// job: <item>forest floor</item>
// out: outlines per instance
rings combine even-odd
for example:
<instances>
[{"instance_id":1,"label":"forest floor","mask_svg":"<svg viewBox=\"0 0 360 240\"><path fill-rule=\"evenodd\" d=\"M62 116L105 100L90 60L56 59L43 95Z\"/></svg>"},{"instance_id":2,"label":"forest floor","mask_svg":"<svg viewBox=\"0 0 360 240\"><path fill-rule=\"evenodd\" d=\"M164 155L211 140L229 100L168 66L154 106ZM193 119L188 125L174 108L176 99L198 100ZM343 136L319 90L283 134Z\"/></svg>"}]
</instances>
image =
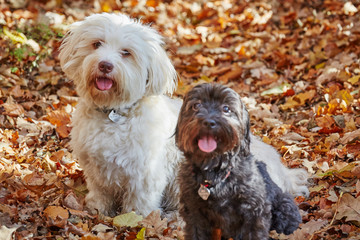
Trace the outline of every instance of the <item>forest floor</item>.
<instances>
[{"instance_id":1,"label":"forest floor","mask_svg":"<svg viewBox=\"0 0 360 240\"><path fill-rule=\"evenodd\" d=\"M216 82L232 87L241 95L249 110L253 133L276 148L282 156L283 163L290 168L305 168L310 176L308 197L299 196L294 199L299 206L303 221L298 230L289 236L272 233L273 239L360 239L360 101L360 1L313 0L269 0L257 1L213 0L209 1L171 0L158 1L150 0L103 1L99 0L72 1L68 0L8 1L0 0L0 216L0 239L183 239L182 225L176 220L162 219L157 211L143 218L131 213L113 218L89 214L84 208L84 197L87 191L81 168L73 157L69 145L69 135L71 128L71 114L76 107L77 97L72 81L66 78L59 65L58 48L69 25L93 13L104 12L121 12L147 23L159 31L166 39L166 49L179 75L180 80L175 96L181 97L189 89L200 82Z\"/></svg>"}]
</instances>

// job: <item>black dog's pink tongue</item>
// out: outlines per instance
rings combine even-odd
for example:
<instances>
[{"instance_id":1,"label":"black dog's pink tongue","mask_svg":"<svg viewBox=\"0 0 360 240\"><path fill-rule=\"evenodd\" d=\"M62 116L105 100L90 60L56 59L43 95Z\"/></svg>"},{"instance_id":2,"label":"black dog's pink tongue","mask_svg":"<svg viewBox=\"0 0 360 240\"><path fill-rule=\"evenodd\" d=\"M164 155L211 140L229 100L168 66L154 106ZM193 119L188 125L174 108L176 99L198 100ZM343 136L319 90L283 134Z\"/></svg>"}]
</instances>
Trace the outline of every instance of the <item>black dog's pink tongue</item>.
<instances>
[{"instance_id":1,"label":"black dog's pink tongue","mask_svg":"<svg viewBox=\"0 0 360 240\"><path fill-rule=\"evenodd\" d=\"M108 90L112 87L113 83L113 81L111 79L103 77L100 77L96 79L96 85L99 90L103 91Z\"/></svg>"},{"instance_id":2,"label":"black dog's pink tongue","mask_svg":"<svg viewBox=\"0 0 360 240\"><path fill-rule=\"evenodd\" d=\"M217 142L215 140L212 136L205 136L200 139L199 138L198 145L200 150L204 152L209 153L213 151L217 148Z\"/></svg>"}]
</instances>

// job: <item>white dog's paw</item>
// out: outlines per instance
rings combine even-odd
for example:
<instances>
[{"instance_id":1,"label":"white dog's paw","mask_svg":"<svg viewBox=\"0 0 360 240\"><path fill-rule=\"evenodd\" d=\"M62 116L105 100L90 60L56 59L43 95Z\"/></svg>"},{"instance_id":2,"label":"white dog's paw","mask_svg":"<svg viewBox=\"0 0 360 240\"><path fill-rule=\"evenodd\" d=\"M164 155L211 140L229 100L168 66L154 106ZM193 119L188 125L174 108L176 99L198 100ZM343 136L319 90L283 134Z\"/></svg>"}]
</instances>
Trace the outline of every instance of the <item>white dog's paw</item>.
<instances>
[{"instance_id":1,"label":"white dog's paw","mask_svg":"<svg viewBox=\"0 0 360 240\"><path fill-rule=\"evenodd\" d=\"M291 183L289 186L290 189L289 189L291 193L295 196L309 196L308 184L308 173L303 169L289 169L287 174Z\"/></svg>"},{"instance_id":2,"label":"white dog's paw","mask_svg":"<svg viewBox=\"0 0 360 240\"><path fill-rule=\"evenodd\" d=\"M94 195L90 193L85 197L86 206L91 214L99 214L99 213L106 216L112 216L110 217L116 216L116 212L113 208L112 210L112 204L109 204L109 200L99 196L94 196Z\"/></svg>"}]
</instances>

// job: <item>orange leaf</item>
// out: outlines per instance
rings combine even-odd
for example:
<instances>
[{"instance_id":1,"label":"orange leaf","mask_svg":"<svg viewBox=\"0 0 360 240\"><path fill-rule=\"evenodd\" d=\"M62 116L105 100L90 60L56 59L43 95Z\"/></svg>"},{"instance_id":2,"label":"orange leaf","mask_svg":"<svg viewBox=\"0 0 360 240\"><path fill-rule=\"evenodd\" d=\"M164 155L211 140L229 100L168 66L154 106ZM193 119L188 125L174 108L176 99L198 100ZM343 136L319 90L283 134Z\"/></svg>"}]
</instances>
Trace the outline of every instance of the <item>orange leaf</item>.
<instances>
[{"instance_id":1,"label":"orange leaf","mask_svg":"<svg viewBox=\"0 0 360 240\"><path fill-rule=\"evenodd\" d=\"M44 215L48 221L48 224L51 226L56 226L61 228L65 226L69 217L69 211L59 206L48 206L44 211Z\"/></svg>"},{"instance_id":2,"label":"orange leaf","mask_svg":"<svg viewBox=\"0 0 360 240\"><path fill-rule=\"evenodd\" d=\"M153 0L147 0L146 2L146 6L150 7L154 7L154 8L158 6L159 5L159 1Z\"/></svg>"},{"instance_id":3,"label":"orange leaf","mask_svg":"<svg viewBox=\"0 0 360 240\"><path fill-rule=\"evenodd\" d=\"M60 138L67 138L69 136L71 129L70 127L63 125L61 126L60 126L56 128L56 132L57 132Z\"/></svg>"},{"instance_id":4,"label":"orange leaf","mask_svg":"<svg viewBox=\"0 0 360 240\"><path fill-rule=\"evenodd\" d=\"M302 106L308 101L312 100L315 96L316 95L316 91L315 90L311 90L306 92L305 92L297 94L298 95L293 96L287 100L285 104L280 105L281 110L285 110L297 107Z\"/></svg>"},{"instance_id":5,"label":"orange leaf","mask_svg":"<svg viewBox=\"0 0 360 240\"><path fill-rule=\"evenodd\" d=\"M47 120L52 124L58 127L63 126L70 123L70 114L67 113L67 112L59 110L56 110L52 112L49 112L47 116Z\"/></svg>"}]
</instances>

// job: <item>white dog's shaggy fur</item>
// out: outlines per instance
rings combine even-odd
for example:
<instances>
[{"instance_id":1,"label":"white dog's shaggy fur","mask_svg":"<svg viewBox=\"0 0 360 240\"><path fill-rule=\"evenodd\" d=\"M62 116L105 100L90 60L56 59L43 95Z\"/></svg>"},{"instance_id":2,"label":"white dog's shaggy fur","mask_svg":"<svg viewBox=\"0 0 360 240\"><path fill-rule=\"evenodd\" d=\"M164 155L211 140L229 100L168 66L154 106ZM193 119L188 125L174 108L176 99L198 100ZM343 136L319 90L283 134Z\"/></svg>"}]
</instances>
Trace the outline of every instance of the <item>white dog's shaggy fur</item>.
<instances>
[{"instance_id":1,"label":"white dog's shaggy fur","mask_svg":"<svg viewBox=\"0 0 360 240\"><path fill-rule=\"evenodd\" d=\"M174 207L178 200L175 181L178 164L182 157L175 145L173 136L181 101L172 99L164 95L174 91L177 77L175 70L162 46L163 42L161 36L153 29L123 15L102 13L89 16L84 20L73 24L62 42L59 58L63 71L74 81L79 97L79 102L72 120L71 145L74 155L78 158L85 175L89 192L86 197L86 204L91 209L95 209L106 215L113 215L119 212L128 212L133 210L142 215L147 215L153 210L160 208L162 202ZM282 189L296 194L308 192L304 184L306 180L304 171L288 169L282 165L276 150L253 137L251 150L255 156L266 163L271 177Z\"/></svg>"},{"instance_id":2,"label":"white dog's shaggy fur","mask_svg":"<svg viewBox=\"0 0 360 240\"><path fill-rule=\"evenodd\" d=\"M59 56L62 68L69 78L73 79L80 98L73 120L73 129L71 133L71 144L74 154L79 158L79 162L84 171L89 192L86 198L87 206L107 215L114 215L116 211L127 212L134 210L140 214L147 215L153 210L160 207L163 193L168 184L174 182L175 170L181 156L175 146L173 135L181 102L171 99L163 94L173 92L176 84L176 73L162 46L161 36L154 29L143 25L123 15L109 14L104 13L94 15L72 25L62 44Z\"/></svg>"}]
</instances>

